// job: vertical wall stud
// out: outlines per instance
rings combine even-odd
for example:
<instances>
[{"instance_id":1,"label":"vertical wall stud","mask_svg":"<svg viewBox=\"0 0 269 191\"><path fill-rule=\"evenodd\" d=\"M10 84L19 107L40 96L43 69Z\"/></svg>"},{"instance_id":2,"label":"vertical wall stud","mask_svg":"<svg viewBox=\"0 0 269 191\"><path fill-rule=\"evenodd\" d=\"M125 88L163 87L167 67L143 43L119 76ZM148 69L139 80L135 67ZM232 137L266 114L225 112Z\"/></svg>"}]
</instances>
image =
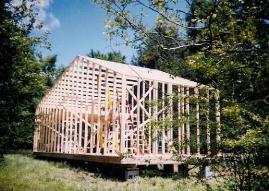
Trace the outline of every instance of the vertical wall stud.
<instances>
[{"instance_id":1,"label":"vertical wall stud","mask_svg":"<svg viewBox=\"0 0 269 191\"><path fill-rule=\"evenodd\" d=\"M196 104L196 138L197 152L198 157L200 154L200 126L199 128L200 124L200 120L199 107L199 87L195 87L194 92L195 90Z\"/></svg>"},{"instance_id":2,"label":"vertical wall stud","mask_svg":"<svg viewBox=\"0 0 269 191\"><path fill-rule=\"evenodd\" d=\"M112 135L112 154L116 154L115 153L116 144L119 144L115 142L118 140L117 139L118 135L116 123L116 115L117 101L118 99L116 93L116 79L117 75L115 71L113 74L113 99L112 116L112 124L113 122L112 130L113 134Z\"/></svg>"},{"instance_id":3,"label":"vertical wall stud","mask_svg":"<svg viewBox=\"0 0 269 191\"><path fill-rule=\"evenodd\" d=\"M97 80L98 82L97 85L98 83L98 88L97 93L98 91L97 109L97 138L96 153L99 154L100 154L100 136L103 136L100 133L102 127L101 126L101 90L102 74L102 69L100 65L99 68L98 76Z\"/></svg>"},{"instance_id":4,"label":"vertical wall stud","mask_svg":"<svg viewBox=\"0 0 269 191\"><path fill-rule=\"evenodd\" d=\"M172 153L173 141L173 127L172 123L173 119L173 99L172 84L170 83L168 83L168 97L169 95L168 100L169 98L168 103L168 115L169 121L168 130L169 144L168 149L169 153Z\"/></svg>"},{"instance_id":5,"label":"vertical wall stud","mask_svg":"<svg viewBox=\"0 0 269 191\"><path fill-rule=\"evenodd\" d=\"M209 105L210 95L209 88L207 88L206 91L206 128L207 144L207 154L210 155L211 155L210 136L210 127L209 122L210 124L209 117Z\"/></svg>"},{"instance_id":6,"label":"vertical wall stud","mask_svg":"<svg viewBox=\"0 0 269 191\"><path fill-rule=\"evenodd\" d=\"M122 154L125 152L125 134L126 118L126 79L125 75L122 75L122 93L121 97L122 95L121 104L121 125L120 129L121 135L121 142L120 140L121 145L120 150ZM138 122L139 120L139 115L138 117ZM138 126L139 128L139 125Z\"/></svg>"},{"instance_id":7,"label":"vertical wall stud","mask_svg":"<svg viewBox=\"0 0 269 191\"><path fill-rule=\"evenodd\" d=\"M105 80L105 119L104 124L105 122L104 127L104 141L103 145L104 151L104 155L108 154L107 153L107 141L108 127L109 129L108 123L108 119L109 115L108 110L108 103L109 105L108 101L110 93L108 81L108 69L106 69Z\"/></svg>"},{"instance_id":8,"label":"vertical wall stud","mask_svg":"<svg viewBox=\"0 0 269 191\"><path fill-rule=\"evenodd\" d=\"M182 140L181 135L182 137L181 132L181 109L182 105L181 107L181 92L180 85L178 85L177 96L178 96L177 101L178 105L177 103L178 108L177 108L179 124L178 127L178 152L179 154L183 153L181 151L181 145L182 147L181 142Z\"/></svg>"},{"instance_id":9,"label":"vertical wall stud","mask_svg":"<svg viewBox=\"0 0 269 191\"><path fill-rule=\"evenodd\" d=\"M216 104L215 102L216 121L217 126L216 131L216 139L217 143L218 155L222 154L221 153L220 149L221 135L220 137L221 132L220 117L220 105L219 101L220 103L219 96L219 90L216 90L215 95Z\"/></svg>"},{"instance_id":10,"label":"vertical wall stud","mask_svg":"<svg viewBox=\"0 0 269 191\"><path fill-rule=\"evenodd\" d=\"M185 130L186 118L185 114L186 116L185 111L185 87L183 86L181 86L181 118L182 118L181 122L181 126L182 134L181 132L182 138L182 153L183 155L187 153L185 151L186 145L186 139Z\"/></svg>"},{"instance_id":11,"label":"vertical wall stud","mask_svg":"<svg viewBox=\"0 0 269 191\"><path fill-rule=\"evenodd\" d=\"M137 130L136 134L137 132L137 137L135 138L137 138L136 142L137 146L136 144L137 155L139 155L140 146L139 143L140 130L141 126L140 128L141 114L140 115L141 107L141 103L140 96L141 98L140 94L141 95L140 89L141 91L141 80L139 77L137 88L137 96L136 94L137 98Z\"/></svg>"}]
</instances>

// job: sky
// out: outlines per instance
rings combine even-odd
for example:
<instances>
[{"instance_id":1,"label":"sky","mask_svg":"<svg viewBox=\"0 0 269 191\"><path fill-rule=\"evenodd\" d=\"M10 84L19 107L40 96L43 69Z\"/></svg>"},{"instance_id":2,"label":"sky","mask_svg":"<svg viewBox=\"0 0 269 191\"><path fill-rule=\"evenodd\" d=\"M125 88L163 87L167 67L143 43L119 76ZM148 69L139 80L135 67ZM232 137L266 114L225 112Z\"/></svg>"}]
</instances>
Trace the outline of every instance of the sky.
<instances>
[{"instance_id":1,"label":"sky","mask_svg":"<svg viewBox=\"0 0 269 191\"><path fill-rule=\"evenodd\" d=\"M44 24L44 30L49 31L48 40L51 45L51 51L41 49L44 56L57 54L57 65L67 65L78 55L85 55L90 52L91 49L100 51L104 53L111 51L119 51L127 57L127 63L130 63L133 56L137 52L133 49L124 45L118 46L111 46L111 44L106 38L105 33L105 27L106 12L98 5L92 3L92 0L38 0L36 5L38 14L37 19ZM157 14L151 11L147 13L147 17L145 23L148 27L152 27ZM185 1L179 1L181 9L186 11L187 5ZM132 8L132 12L140 14L140 8L134 6ZM23 0L12 0L16 5ZM116 44L114 40L112 44Z\"/></svg>"},{"instance_id":2,"label":"sky","mask_svg":"<svg viewBox=\"0 0 269 191\"><path fill-rule=\"evenodd\" d=\"M129 47L124 46L118 47L111 47L110 42L106 40L105 33L104 23L106 16L105 11L97 5L93 4L90 0L41 0L39 14L40 19L45 23L45 29L50 31L48 38L48 40L51 44L51 51L42 50L44 55L57 54L57 65L67 65L74 59L76 55L84 55L91 51L89 49L99 50L102 52L106 52L114 50L120 51L127 57L127 61L129 63L135 51Z\"/></svg>"}]
</instances>

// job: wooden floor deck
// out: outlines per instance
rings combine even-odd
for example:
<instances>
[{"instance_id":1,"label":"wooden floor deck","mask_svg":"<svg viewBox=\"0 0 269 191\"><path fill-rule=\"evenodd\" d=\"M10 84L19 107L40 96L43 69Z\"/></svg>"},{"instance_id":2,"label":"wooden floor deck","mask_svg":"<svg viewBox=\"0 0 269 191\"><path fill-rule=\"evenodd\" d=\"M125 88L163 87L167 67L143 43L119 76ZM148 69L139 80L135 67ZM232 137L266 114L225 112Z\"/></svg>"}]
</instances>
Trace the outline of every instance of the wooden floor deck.
<instances>
[{"instance_id":1,"label":"wooden floor deck","mask_svg":"<svg viewBox=\"0 0 269 191\"><path fill-rule=\"evenodd\" d=\"M34 155L44 157L57 158L73 160L84 161L99 163L106 164L116 165L131 166L152 165L156 165L161 164L165 165L180 164L184 163L189 156L183 156L179 157L171 155L164 155L160 154L158 155L154 155L126 156L112 156L114 155L106 156L102 155L82 154L71 154L59 153L39 152L34 152ZM207 156L203 155L195 156L191 156L193 157L200 158L204 158Z\"/></svg>"},{"instance_id":2,"label":"wooden floor deck","mask_svg":"<svg viewBox=\"0 0 269 191\"><path fill-rule=\"evenodd\" d=\"M121 157L119 156L102 156L98 155L82 154L71 154L59 153L41 152L34 152L34 155L37 156L55 158L68 159L72 160L76 160L94 162L108 164L121 164Z\"/></svg>"}]
</instances>

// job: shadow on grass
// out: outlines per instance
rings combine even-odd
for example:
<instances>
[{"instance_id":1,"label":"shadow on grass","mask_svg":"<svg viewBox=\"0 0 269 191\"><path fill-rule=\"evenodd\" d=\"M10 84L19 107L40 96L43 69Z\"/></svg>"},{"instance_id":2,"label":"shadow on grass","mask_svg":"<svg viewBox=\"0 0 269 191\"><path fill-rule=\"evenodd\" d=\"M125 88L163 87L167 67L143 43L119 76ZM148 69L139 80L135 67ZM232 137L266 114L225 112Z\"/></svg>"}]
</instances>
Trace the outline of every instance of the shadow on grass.
<instances>
[{"instance_id":1,"label":"shadow on grass","mask_svg":"<svg viewBox=\"0 0 269 191\"><path fill-rule=\"evenodd\" d=\"M126 168L120 166L108 164L97 163L85 161L72 160L57 158L47 157L33 156L35 159L40 160L45 160L51 163L54 163L54 165L60 168L70 168L75 171L84 171L88 173L92 173L93 176L96 177L108 179L114 181L125 181L124 177L125 171ZM185 173L173 173L158 169L156 165L151 165L147 166L139 166L139 176L142 178L148 178L159 177L176 180L184 178L188 178L187 174Z\"/></svg>"},{"instance_id":2,"label":"shadow on grass","mask_svg":"<svg viewBox=\"0 0 269 191\"><path fill-rule=\"evenodd\" d=\"M108 179L112 181L124 181L124 170L120 167L116 166L106 165L100 163L96 163L85 161L72 160L48 157L43 157L32 155L35 159L45 161L43 160L47 161L55 166L59 168L68 168L76 172L82 172L89 173L94 177L99 178L103 178Z\"/></svg>"}]
</instances>

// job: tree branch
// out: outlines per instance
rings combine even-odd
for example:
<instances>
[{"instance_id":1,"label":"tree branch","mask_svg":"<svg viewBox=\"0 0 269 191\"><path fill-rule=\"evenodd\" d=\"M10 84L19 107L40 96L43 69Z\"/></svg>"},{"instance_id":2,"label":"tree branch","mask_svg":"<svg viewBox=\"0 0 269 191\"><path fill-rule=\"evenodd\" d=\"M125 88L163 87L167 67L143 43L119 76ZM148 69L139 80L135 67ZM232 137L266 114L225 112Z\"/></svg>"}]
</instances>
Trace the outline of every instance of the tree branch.
<instances>
[{"instance_id":1,"label":"tree branch","mask_svg":"<svg viewBox=\"0 0 269 191\"><path fill-rule=\"evenodd\" d=\"M179 23L173 20L158 10L151 7L143 3L139 0L136 0L136 2L145 7L146 8L147 8L158 14L168 21L174 24L183 28L188 29L197 30L205 28L203 27L190 27Z\"/></svg>"}]
</instances>

